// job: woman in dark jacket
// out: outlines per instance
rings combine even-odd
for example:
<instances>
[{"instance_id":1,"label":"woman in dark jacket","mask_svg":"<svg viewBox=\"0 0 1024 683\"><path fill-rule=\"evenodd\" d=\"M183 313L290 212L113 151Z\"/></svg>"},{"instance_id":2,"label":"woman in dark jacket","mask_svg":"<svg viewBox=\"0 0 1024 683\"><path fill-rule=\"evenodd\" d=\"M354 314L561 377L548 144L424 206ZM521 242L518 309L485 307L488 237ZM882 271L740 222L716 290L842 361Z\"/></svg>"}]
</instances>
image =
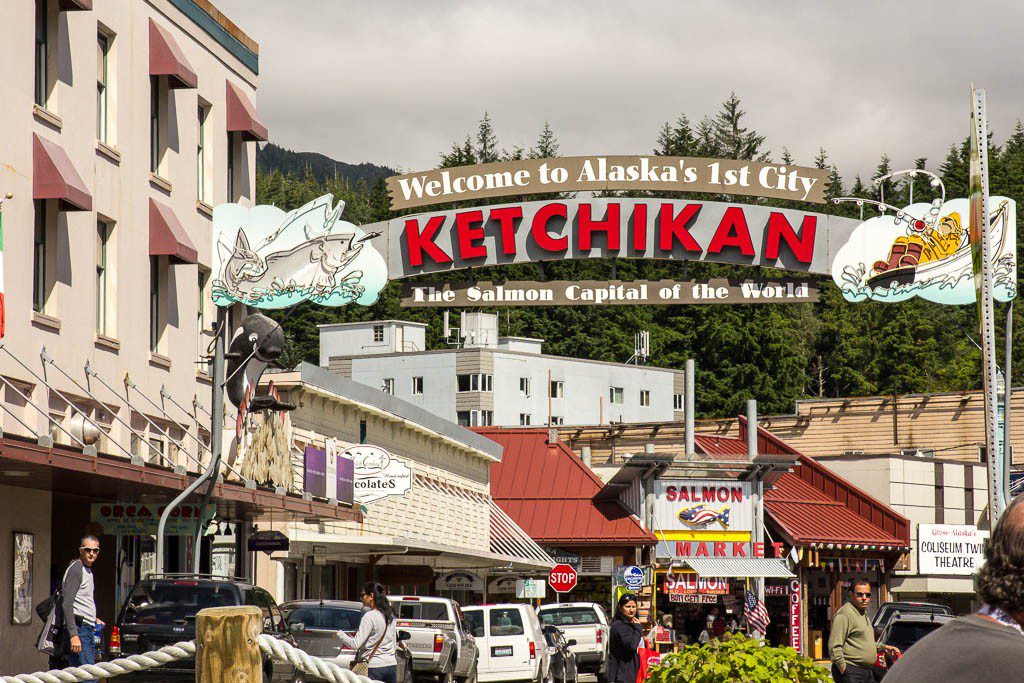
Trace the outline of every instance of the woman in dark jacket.
<instances>
[{"instance_id":1,"label":"woman in dark jacket","mask_svg":"<svg viewBox=\"0 0 1024 683\"><path fill-rule=\"evenodd\" d=\"M639 656L637 651L643 636L639 620L636 618L637 604L635 595L625 594L618 600L616 612L610 628L609 651L608 678L609 683L636 683L639 670Z\"/></svg>"}]
</instances>

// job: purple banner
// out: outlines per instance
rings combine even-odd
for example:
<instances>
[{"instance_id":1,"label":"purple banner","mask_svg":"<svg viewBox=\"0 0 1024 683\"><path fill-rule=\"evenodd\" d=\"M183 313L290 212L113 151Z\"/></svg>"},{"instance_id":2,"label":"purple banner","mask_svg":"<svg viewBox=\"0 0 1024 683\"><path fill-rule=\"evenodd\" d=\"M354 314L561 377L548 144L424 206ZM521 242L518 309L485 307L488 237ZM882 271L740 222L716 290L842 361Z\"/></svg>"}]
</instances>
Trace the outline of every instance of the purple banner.
<instances>
[{"instance_id":1,"label":"purple banner","mask_svg":"<svg viewBox=\"0 0 1024 683\"><path fill-rule=\"evenodd\" d=\"M337 456L336 477L336 496L340 503L351 504L354 500L354 460L350 458Z\"/></svg>"},{"instance_id":2,"label":"purple banner","mask_svg":"<svg viewBox=\"0 0 1024 683\"><path fill-rule=\"evenodd\" d=\"M308 445L305 449L304 462L304 491L321 498L326 497L326 451Z\"/></svg>"}]
</instances>

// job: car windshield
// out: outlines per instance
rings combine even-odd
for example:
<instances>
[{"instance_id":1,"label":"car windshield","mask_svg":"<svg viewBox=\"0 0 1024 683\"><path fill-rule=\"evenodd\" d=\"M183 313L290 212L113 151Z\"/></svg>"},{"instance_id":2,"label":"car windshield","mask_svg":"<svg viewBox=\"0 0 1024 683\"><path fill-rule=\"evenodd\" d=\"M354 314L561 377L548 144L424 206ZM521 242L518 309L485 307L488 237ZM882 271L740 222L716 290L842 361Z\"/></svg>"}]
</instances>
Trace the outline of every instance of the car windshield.
<instances>
[{"instance_id":1,"label":"car windshield","mask_svg":"<svg viewBox=\"0 0 1024 683\"><path fill-rule=\"evenodd\" d=\"M463 614L467 626L471 634L475 637L484 637L484 619L482 610L465 610Z\"/></svg>"},{"instance_id":2,"label":"car windshield","mask_svg":"<svg viewBox=\"0 0 1024 683\"><path fill-rule=\"evenodd\" d=\"M599 623L597 615L593 608L585 607L575 607L571 608L560 608L546 609L539 614L540 618L543 624L548 625L563 626L582 625L591 625Z\"/></svg>"},{"instance_id":3,"label":"car windshield","mask_svg":"<svg viewBox=\"0 0 1024 683\"><path fill-rule=\"evenodd\" d=\"M887 639L887 644L897 646L900 650L905 651L921 639L939 628L944 624L936 622L920 622L900 621L891 624Z\"/></svg>"},{"instance_id":4,"label":"car windshield","mask_svg":"<svg viewBox=\"0 0 1024 683\"><path fill-rule=\"evenodd\" d=\"M195 581L143 581L136 585L125 607L122 621L126 624L165 624L193 622L198 611L212 607L234 606L239 604L237 590L232 585L214 584L205 584Z\"/></svg>"},{"instance_id":5,"label":"car windshield","mask_svg":"<svg viewBox=\"0 0 1024 683\"><path fill-rule=\"evenodd\" d=\"M289 623L302 623L306 629L317 629L339 631L357 631L363 611L357 609L326 605L313 605L282 608Z\"/></svg>"},{"instance_id":6,"label":"car windshield","mask_svg":"<svg viewBox=\"0 0 1024 683\"><path fill-rule=\"evenodd\" d=\"M449 621L447 609L445 603L435 602L420 602L400 601L398 607L398 618L402 619L436 621Z\"/></svg>"},{"instance_id":7,"label":"car windshield","mask_svg":"<svg viewBox=\"0 0 1024 683\"><path fill-rule=\"evenodd\" d=\"M491 609L489 615L490 636L506 636L521 635L525 633L521 616L519 610L510 608L508 609Z\"/></svg>"}]
</instances>

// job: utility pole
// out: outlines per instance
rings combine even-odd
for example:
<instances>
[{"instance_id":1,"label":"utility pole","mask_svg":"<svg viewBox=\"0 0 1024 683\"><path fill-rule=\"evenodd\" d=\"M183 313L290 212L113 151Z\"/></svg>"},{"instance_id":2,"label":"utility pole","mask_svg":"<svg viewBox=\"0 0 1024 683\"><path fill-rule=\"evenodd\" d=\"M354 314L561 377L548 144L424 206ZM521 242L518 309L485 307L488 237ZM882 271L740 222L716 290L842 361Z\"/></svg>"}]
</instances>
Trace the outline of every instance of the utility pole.
<instances>
[{"instance_id":1,"label":"utility pole","mask_svg":"<svg viewBox=\"0 0 1024 683\"><path fill-rule=\"evenodd\" d=\"M755 473L755 477L752 483L752 495L754 506L754 516L752 534L753 543L764 545L764 517L763 494L763 481L759 466L754 463L757 457L757 404L756 399L751 399L746 402L746 431L748 456ZM764 582L763 578L756 579L758 601L764 602Z\"/></svg>"}]
</instances>

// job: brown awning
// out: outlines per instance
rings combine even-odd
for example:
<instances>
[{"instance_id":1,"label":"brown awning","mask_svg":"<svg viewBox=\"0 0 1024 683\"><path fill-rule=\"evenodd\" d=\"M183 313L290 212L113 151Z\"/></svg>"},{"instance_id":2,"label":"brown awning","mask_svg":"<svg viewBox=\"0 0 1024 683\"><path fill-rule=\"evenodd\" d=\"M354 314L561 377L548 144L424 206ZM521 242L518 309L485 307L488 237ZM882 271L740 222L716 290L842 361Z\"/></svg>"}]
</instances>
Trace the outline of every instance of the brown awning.
<instances>
[{"instance_id":1,"label":"brown awning","mask_svg":"<svg viewBox=\"0 0 1024 683\"><path fill-rule=\"evenodd\" d=\"M196 249L189 239L185 230L171 208L150 198L149 211L150 233L150 245L149 252L151 256L169 256L171 260L179 263L192 264L198 263L198 254Z\"/></svg>"},{"instance_id":2,"label":"brown awning","mask_svg":"<svg viewBox=\"0 0 1024 683\"><path fill-rule=\"evenodd\" d=\"M93 9L93 0L60 0L59 7L60 11L71 11L84 10L88 11Z\"/></svg>"},{"instance_id":3,"label":"brown awning","mask_svg":"<svg viewBox=\"0 0 1024 683\"><path fill-rule=\"evenodd\" d=\"M168 76L168 88L196 88L198 84L198 77L195 71L188 62L180 48L169 32L150 19L149 24L149 46L150 76Z\"/></svg>"},{"instance_id":4,"label":"brown awning","mask_svg":"<svg viewBox=\"0 0 1024 683\"><path fill-rule=\"evenodd\" d=\"M254 141L268 141L268 130L260 121L255 108L247 96L237 86L226 80L227 91L226 95L227 113L227 132L241 132L243 140Z\"/></svg>"},{"instance_id":5,"label":"brown awning","mask_svg":"<svg viewBox=\"0 0 1024 683\"><path fill-rule=\"evenodd\" d=\"M92 211L92 197L85 184L62 147L55 142L41 137L37 134L33 134L33 199L61 199L61 210L75 210Z\"/></svg>"}]
</instances>

